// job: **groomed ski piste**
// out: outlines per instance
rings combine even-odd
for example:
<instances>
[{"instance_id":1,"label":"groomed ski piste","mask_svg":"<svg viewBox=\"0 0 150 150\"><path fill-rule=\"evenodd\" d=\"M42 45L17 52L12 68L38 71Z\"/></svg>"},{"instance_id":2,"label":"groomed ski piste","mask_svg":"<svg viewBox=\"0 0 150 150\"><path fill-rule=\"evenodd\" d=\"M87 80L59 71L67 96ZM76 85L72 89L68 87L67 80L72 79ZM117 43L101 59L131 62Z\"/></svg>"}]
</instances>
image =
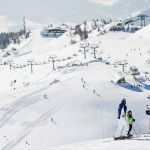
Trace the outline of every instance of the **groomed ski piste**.
<instances>
[{"instance_id":1,"label":"groomed ski piste","mask_svg":"<svg viewBox=\"0 0 150 150\"><path fill-rule=\"evenodd\" d=\"M94 59L91 47L87 52L87 59L84 59L83 52L81 52L79 37L76 37L77 43L73 45L70 44L69 32L57 39L43 38L40 34L42 27L36 26L32 30L31 38L18 48L18 55L11 56L1 61L13 60L13 66L15 67L10 70L9 66L0 66L0 81L1 85L0 92L0 150L82 150L86 149L93 150L110 150L114 149L131 150L148 150L150 146L150 137L144 136L148 132L148 116L145 115L146 106L149 102L148 98L150 90L149 80L150 76L149 71L150 66L149 62L150 48L150 25L135 33L115 32L109 31L102 36L96 31L91 32L87 41L91 44L98 44L97 57L103 59ZM137 133L133 133L135 137L132 139L117 141L112 140L118 127L117 112L118 105L122 98L126 98L128 109L132 110L136 121L134 125L134 129ZM128 73L130 66L135 66L139 69L142 80L136 80ZM52 70L52 65L49 61L49 56L55 56L59 61L56 62L56 70ZM33 73L30 69L30 64L26 67L20 67L30 60L42 65L33 66ZM123 76L126 76L128 85L124 86L115 82ZM129 64L125 69L127 73L122 73L122 68L118 62L126 60Z\"/></svg>"}]
</instances>

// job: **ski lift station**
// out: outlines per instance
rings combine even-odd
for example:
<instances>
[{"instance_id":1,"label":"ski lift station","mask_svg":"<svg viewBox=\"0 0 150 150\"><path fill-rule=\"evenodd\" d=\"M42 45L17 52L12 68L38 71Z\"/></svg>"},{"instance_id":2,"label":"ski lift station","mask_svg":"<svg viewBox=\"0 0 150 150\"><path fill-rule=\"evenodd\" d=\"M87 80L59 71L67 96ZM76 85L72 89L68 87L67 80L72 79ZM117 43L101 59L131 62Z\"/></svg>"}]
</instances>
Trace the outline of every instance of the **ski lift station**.
<instances>
[{"instance_id":1,"label":"ski lift station","mask_svg":"<svg viewBox=\"0 0 150 150\"><path fill-rule=\"evenodd\" d=\"M66 31L65 29L57 28L52 28L46 27L48 28L44 28L41 32L41 34L43 37L56 38L57 38L63 35Z\"/></svg>"}]
</instances>

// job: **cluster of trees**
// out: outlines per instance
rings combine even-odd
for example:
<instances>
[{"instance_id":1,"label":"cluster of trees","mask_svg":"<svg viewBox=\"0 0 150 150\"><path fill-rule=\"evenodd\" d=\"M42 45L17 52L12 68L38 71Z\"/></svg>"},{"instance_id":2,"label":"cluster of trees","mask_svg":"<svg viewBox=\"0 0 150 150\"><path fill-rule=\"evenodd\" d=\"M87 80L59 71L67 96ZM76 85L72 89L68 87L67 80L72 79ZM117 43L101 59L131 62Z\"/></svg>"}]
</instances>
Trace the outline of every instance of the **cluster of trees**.
<instances>
[{"instance_id":1,"label":"cluster of trees","mask_svg":"<svg viewBox=\"0 0 150 150\"><path fill-rule=\"evenodd\" d=\"M7 46L11 43L20 44L21 40L20 42L22 36L25 36L23 37L28 38L30 36L30 32L26 32L23 30L18 31L20 32L14 32L4 33L0 33L0 48L3 49L7 48Z\"/></svg>"},{"instance_id":2,"label":"cluster of trees","mask_svg":"<svg viewBox=\"0 0 150 150\"><path fill-rule=\"evenodd\" d=\"M86 28L86 21L84 24L84 29L82 31L81 25L77 25L75 28L75 34L78 34L80 37L81 41L87 39L88 37L88 32Z\"/></svg>"},{"instance_id":3,"label":"cluster of trees","mask_svg":"<svg viewBox=\"0 0 150 150\"><path fill-rule=\"evenodd\" d=\"M77 33L80 37L81 42L82 40L86 40L88 38L88 34L92 31L89 31L87 25L88 27L88 22L86 21L84 21L83 24L80 24L75 26L75 30L74 34L76 35ZM93 30L98 29L99 32L100 30L100 28L105 25L110 23L113 21L110 19L99 19L101 20L97 19L93 19L92 22L93 22L92 29Z\"/></svg>"}]
</instances>

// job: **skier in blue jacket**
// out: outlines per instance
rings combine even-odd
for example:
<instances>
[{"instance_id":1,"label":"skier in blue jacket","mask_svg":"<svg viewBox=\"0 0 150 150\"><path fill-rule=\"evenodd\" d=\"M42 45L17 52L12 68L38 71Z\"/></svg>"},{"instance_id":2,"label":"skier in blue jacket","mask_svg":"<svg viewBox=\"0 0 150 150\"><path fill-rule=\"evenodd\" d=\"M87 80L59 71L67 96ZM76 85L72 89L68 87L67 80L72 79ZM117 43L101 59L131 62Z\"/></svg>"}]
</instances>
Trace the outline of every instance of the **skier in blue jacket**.
<instances>
[{"instance_id":1,"label":"skier in blue jacket","mask_svg":"<svg viewBox=\"0 0 150 150\"><path fill-rule=\"evenodd\" d=\"M126 103L126 99L124 97L119 105L118 110L118 118L119 120L122 112L122 108L124 112L124 115L126 115L127 109Z\"/></svg>"}]
</instances>

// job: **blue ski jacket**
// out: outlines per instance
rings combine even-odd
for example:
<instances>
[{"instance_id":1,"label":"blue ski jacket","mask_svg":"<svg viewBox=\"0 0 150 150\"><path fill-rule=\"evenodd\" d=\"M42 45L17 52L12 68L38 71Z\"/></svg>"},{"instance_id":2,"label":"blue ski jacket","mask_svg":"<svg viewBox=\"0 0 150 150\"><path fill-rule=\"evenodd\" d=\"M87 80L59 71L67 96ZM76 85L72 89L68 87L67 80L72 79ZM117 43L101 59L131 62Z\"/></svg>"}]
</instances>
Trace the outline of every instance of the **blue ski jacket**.
<instances>
[{"instance_id":1,"label":"blue ski jacket","mask_svg":"<svg viewBox=\"0 0 150 150\"><path fill-rule=\"evenodd\" d=\"M118 118L119 120L122 112L122 108L124 112L125 115L127 111L126 101L123 99L119 105L118 110Z\"/></svg>"}]
</instances>

